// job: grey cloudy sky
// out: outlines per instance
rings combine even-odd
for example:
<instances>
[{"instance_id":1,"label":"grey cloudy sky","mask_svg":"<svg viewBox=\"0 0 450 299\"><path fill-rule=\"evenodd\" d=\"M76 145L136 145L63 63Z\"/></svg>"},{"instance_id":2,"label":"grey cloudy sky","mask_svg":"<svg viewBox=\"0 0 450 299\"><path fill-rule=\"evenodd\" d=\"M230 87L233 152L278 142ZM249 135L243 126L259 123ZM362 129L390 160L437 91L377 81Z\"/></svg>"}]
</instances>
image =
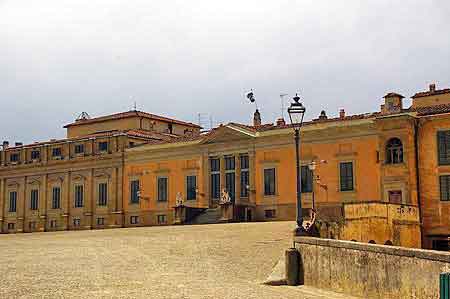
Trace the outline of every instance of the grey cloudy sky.
<instances>
[{"instance_id":1,"label":"grey cloudy sky","mask_svg":"<svg viewBox=\"0 0 450 299\"><path fill-rule=\"evenodd\" d=\"M243 99L243 92L253 87L265 123L272 122L280 115L280 92L292 94L299 90L308 109L307 118L314 118L323 108L331 115L336 115L340 107L353 114L378 110L383 95L389 91L399 92L409 97L417 91L425 90L430 82L437 82L438 88L450 87L450 0L372 0L321 1L317 0L275 1L229 0L225 1L197 0L193 1L125 0L0 0L0 139L29 142L64 136L62 125L72 121L84 110L93 116L129 110L136 100L138 109L196 122L198 112L212 114L215 122L238 121L248 123L255 108Z\"/></svg>"}]
</instances>

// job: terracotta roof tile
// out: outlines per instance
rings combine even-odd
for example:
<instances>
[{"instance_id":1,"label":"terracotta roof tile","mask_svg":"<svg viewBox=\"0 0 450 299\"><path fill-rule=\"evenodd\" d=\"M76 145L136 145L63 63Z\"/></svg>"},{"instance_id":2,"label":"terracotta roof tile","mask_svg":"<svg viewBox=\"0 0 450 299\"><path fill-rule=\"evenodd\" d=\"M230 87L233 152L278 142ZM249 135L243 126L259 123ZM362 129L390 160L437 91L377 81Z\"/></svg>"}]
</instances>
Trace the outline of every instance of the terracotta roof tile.
<instances>
[{"instance_id":1,"label":"terracotta roof tile","mask_svg":"<svg viewBox=\"0 0 450 299\"><path fill-rule=\"evenodd\" d=\"M391 92L387 94L382 98L397 97L403 98L405 97L399 94L394 92Z\"/></svg>"},{"instance_id":2,"label":"terracotta roof tile","mask_svg":"<svg viewBox=\"0 0 450 299\"><path fill-rule=\"evenodd\" d=\"M450 113L450 104L440 104L442 105L428 106L412 108L408 109L408 111L415 112L417 112L417 115L420 116L434 115L439 114Z\"/></svg>"},{"instance_id":3,"label":"terracotta roof tile","mask_svg":"<svg viewBox=\"0 0 450 299\"><path fill-rule=\"evenodd\" d=\"M56 139L48 141L40 142L33 143L20 146L16 146L10 147L6 150L12 150L19 149L25 147L29 147L40 146L46 144L55 144L67 142L73 142L79 140L83 140L91 138L98 138L111 137L117 135L125 135L130 137L141 138L145 139L148 141L169 141L177 138L180 136L169 134L163 133L159 133L154 131L140 130L112 130L110 131L98 132L91 134L74 138Z\"/></svg>"},{"instance_id":4,"label":"terracotta roof tile","mask_svg":"<svg viewBox=\"0 0 450 299\"><path fill-rule=\"evenodd\" d=\"M109 115L92 118L83 120L79 120L69 124L65 125L64 128L85 124L100 122L109 120L113 120L127 118L136 116L150 119L173 123L193 127L198 128L202 128L195 124L171 118L153 114L141 111L126 111L128 112L123 112Z\"/></svg>"},{"instance_id":5,"label":"terracotta roof tile","mask_svg":"<svg viewBox=\"0 0 450 299\"><path fill-rule=\"evenodd\" d=\"M413 99L416 98L424 97L429 96L445 94L450 93L450 88L445 89L431 91L419 92L412 96Z\"/></svg>"}]
</instances>

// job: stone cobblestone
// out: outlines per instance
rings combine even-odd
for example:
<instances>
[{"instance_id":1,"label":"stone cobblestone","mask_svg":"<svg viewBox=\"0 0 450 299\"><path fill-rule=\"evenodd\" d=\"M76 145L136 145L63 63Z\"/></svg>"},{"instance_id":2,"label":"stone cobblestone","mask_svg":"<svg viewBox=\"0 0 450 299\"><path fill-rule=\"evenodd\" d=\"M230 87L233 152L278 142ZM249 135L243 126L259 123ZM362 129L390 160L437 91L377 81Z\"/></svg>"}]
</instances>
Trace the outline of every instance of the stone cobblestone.
<instances>
[{"instance_id":1,"label":"stone cobblestone","mask_svg":"<svg viewBox=\"0 0 450 299\"><path fill-rule=\"evenodd\" d=\"M0 298L182 298L348 298L337 294L333 297L327 293L306 288L274 287L261 285L287 247L292 246L291 233L295 222L273 222L271 223L251 223L181 226L153 227L103 230L5 235L0 235Z\"/></svg>"}]
</instances>

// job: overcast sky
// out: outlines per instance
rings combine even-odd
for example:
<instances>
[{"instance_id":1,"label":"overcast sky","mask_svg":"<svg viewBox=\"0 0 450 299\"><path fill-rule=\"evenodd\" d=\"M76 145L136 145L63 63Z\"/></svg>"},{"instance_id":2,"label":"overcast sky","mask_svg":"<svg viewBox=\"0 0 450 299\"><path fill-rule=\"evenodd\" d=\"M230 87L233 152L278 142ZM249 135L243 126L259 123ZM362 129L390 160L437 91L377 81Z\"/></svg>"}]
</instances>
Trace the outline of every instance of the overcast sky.
<instances>
[{"instance_id":1,"label":"overcast sky","mask_svg":"<svg viewBox=\"0 0 450 299\"><path fill-rule=\"evenodd\" d=\"M280 93L293 94L299 91L307 110L307 118L315 118L323 108L330 116L337 115L340 107L353 114L378 110L383 95L392 90L408 97L427 88L429 83L436 82L438 88L450 87L450 0L379 0L367 1L355 0L335 1L301 0L293 1L231 0L223 1L201 0L187 1L131 0L0 0L0 138L4 140L29 142L64 137L63 125L72 121L83 111L95 116L130 110L136 100L138 109L190 121L197 122L199 112L212 116L215 123L234 121L249 123L255 108L244 99L244 92L253 88L264 122L273 122L280 114Z\"/></svg>"}]
</instances>

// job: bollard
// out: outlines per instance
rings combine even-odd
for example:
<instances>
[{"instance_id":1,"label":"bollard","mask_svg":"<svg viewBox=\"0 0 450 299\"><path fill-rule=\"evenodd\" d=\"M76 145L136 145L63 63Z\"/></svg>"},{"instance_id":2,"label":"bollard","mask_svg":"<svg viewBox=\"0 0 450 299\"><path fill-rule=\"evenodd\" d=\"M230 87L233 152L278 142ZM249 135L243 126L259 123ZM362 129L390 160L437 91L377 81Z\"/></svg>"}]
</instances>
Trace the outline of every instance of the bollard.
<instances>
[{"instance_id":1,"label":"bollard","mask_svg":"<svg viewBox=\"0 0 450 299\"><path fill-rule=\"evenodd\" d=\"M295 286L299 285L299 267L300 255L297 249L295 248L291 248L287 250L286 250L285 254L286 272L286 281L287 285L291 286Z\"/></svg>"}]
</instances>

